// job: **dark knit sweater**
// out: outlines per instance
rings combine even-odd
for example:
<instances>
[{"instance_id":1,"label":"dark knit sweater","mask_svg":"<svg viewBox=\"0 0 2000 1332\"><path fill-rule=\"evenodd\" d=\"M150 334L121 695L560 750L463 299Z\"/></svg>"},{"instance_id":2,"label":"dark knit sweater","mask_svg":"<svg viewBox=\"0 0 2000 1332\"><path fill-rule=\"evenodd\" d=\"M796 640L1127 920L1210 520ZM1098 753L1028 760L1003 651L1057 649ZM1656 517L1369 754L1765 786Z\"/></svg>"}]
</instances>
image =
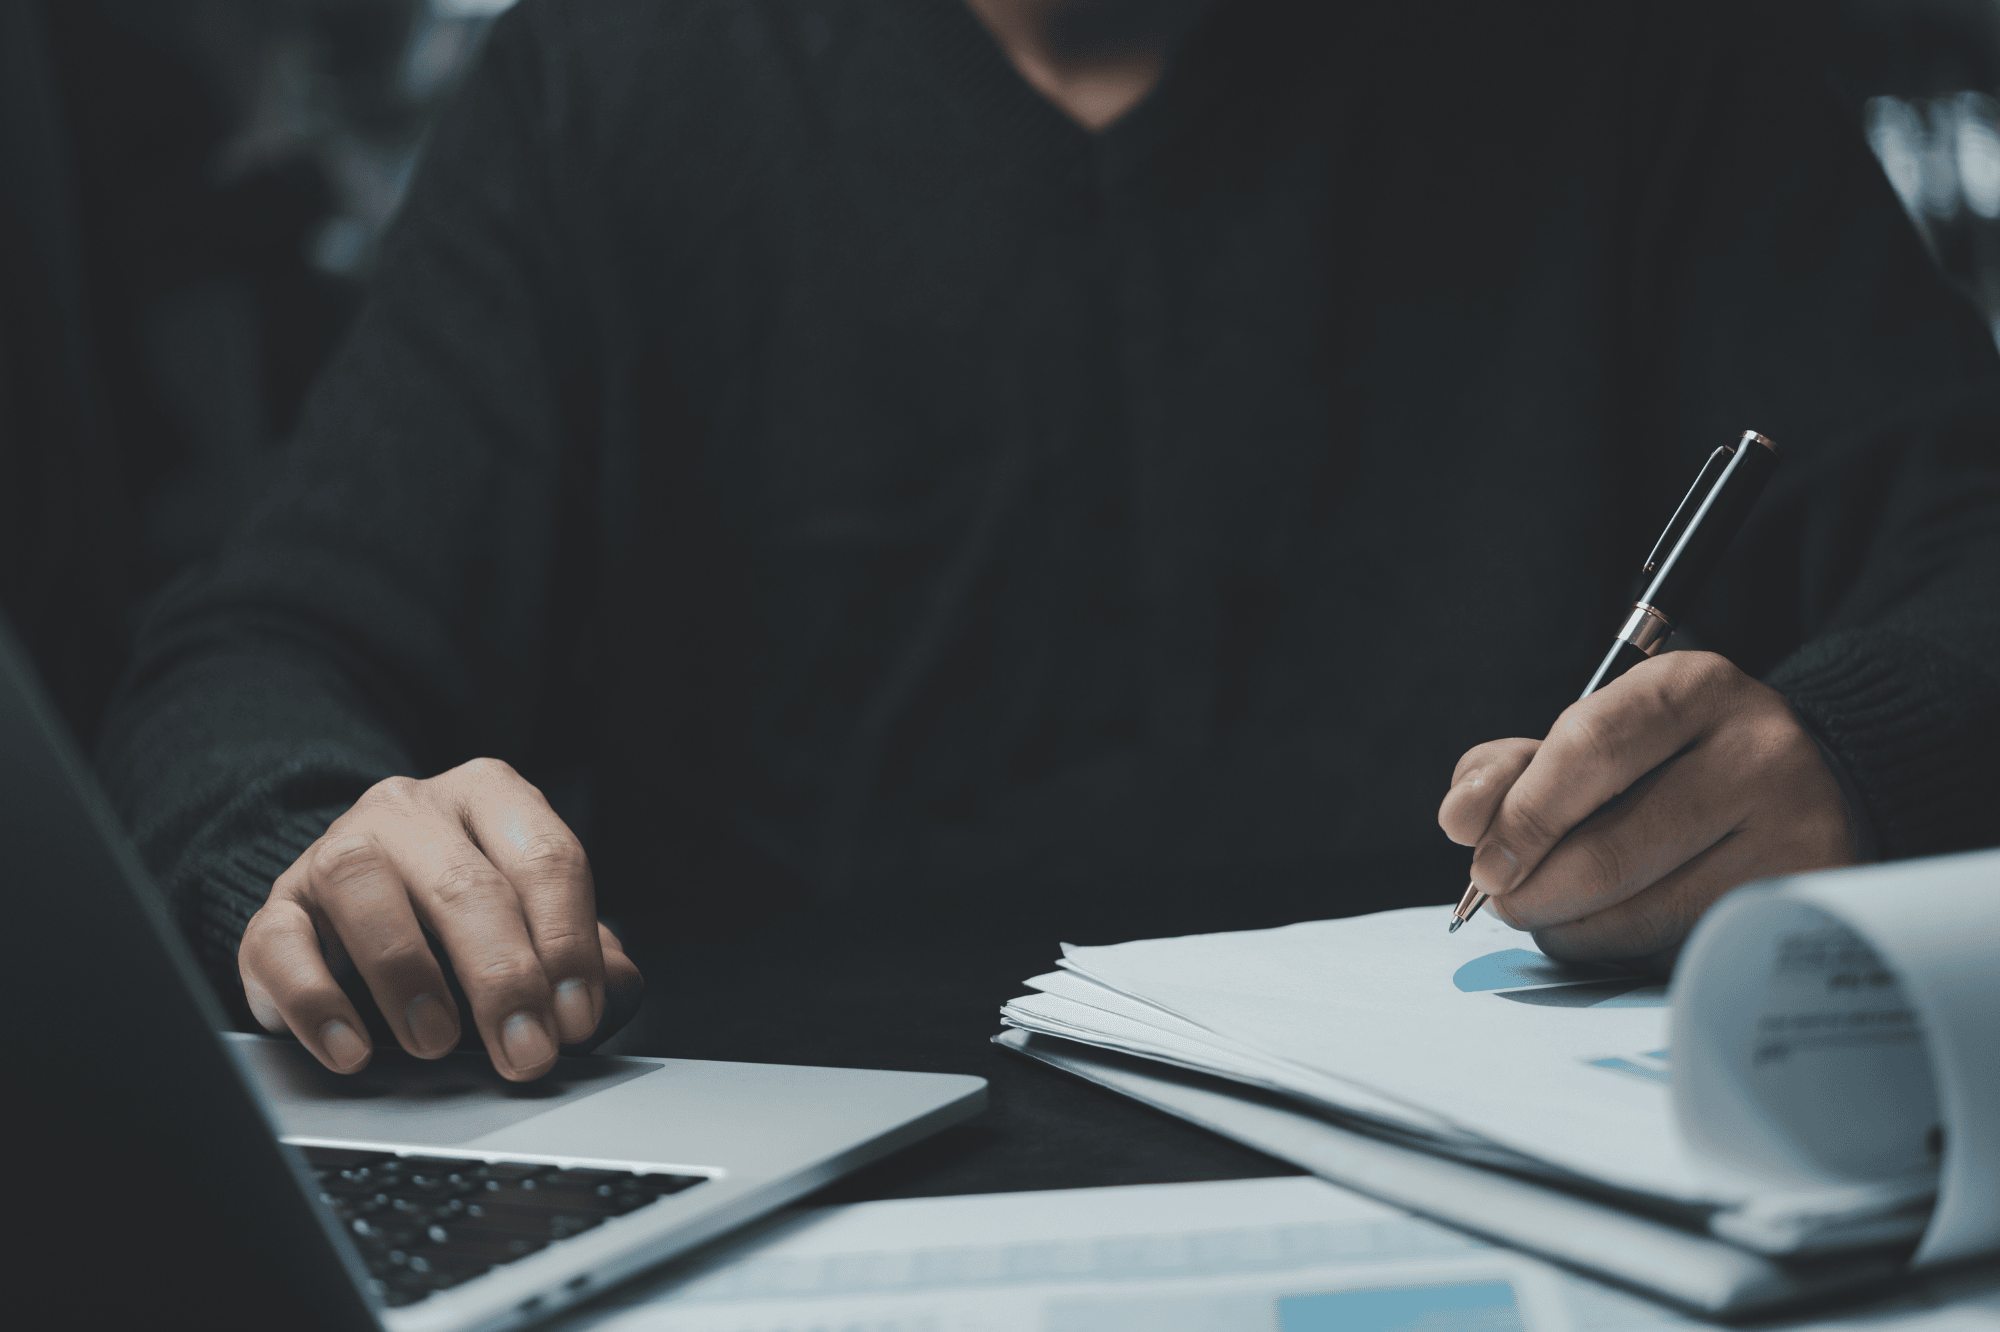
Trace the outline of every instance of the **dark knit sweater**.
<instances>
[{"instance_id":1,"label":"dark knit sweater","mask_svg":"<svg viewBox=\"0 0 2000 1332\"><path fill-rule=\"evenodd\" d=\"M1172 900L1274 902L1322 916L1456 896L1434 812L1457 754L1483 739L1543 733L1604 650L1647 544L1710 448L1752 427L1779 441L1786 463L1689 634L1777 686L1847 767L1888 856L2000 841L2000 483L1994 350L1975 316L1940 282L1854 129L1750 6L1595 0L1522 5L1223 2L1184 40L1155 94L1098 137L1031 92L958 0L528 0L499 23L480 70L439 132L356 330L309 404L283 479L220 557L154 608L101 753L124 812L220 974L273 877L372 781L492 754L515 762L579 818L607 911L884 900L971 918L1023 902L1127 904L1137 934Z\"/></svg>"}]
</instances>

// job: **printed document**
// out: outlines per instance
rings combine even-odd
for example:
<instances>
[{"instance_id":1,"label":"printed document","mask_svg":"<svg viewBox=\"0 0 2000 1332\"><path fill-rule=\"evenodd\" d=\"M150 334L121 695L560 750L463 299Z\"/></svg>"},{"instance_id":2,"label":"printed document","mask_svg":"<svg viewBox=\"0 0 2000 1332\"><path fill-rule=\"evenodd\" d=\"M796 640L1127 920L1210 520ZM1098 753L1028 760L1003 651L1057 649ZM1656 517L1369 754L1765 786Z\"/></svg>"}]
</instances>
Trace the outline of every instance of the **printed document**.
<instances>
[{"instance_id":1,"label":"printed document","mask_svg":"<svg viewBox=\"0 0 2000 1332\"><path fill-rule=\"evenodd\" d=\"M1714 1185L1696 1178L1673 1126L1666 987L1652 978L1616 967L1562 965L1540 954L1525 935L1483 915L1450 935L1437 908L1413 909L1266 930L1151 940L1097 947L1064 946L1059 973L1027 982L1042 993L1012 1002L1001 1013L1006 1024L1151 1056L1285 1091L1473 1155L1555 1170L1676 1202L1716 1201Z\"/></svg>"},{"instance_id":2,"label":"printed document","mask_svg":"<svg viewBox=\"0 0 2000 1332\"><path fill-rule=\"evenodd\" d=\"M1003 1007L1005 1025L1273 1089L1342 1122L1411 1146L1621 1195L1743 1247L1774 1255L1885 1247L1922 1236L1917 1262L1946 1262L2000 1249L2000 893L2000 850L1799 875L1737 890L1712 908L1681 952L1675 1007L1658 979L1617 966L1561 964L1489 915L1447 934L1441 908L1420 908L1271 929L1064 948L1058 971L1025 982L1036 991Z\"/></svg>"},{"instance_id":3,"label":"printed document","mask_svg":"<svg viewBox=\"0 0 2000 1332\"><path fill-rule=\"evenodd\" d=\"M1714 1326L1505 1249L1493 1248L1307 1176L1287 1178L923 1199L794 1210L558 1321L555 1332L1685 1332ZM1929 1283L1863 1309L1781 1324L1785 1332L1990 1332L2000 1318L2000 1276L1988 1273Z\"/></svg>"}]
</instances>

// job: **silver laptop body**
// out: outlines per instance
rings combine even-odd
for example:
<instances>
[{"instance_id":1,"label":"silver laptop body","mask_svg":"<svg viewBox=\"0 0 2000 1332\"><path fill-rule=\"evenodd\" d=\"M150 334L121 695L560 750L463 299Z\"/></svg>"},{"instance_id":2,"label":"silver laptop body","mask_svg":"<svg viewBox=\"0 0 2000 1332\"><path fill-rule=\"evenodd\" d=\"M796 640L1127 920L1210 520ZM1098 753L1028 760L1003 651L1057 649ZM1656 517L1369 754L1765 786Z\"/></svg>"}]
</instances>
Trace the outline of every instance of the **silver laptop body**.
<instances>
[{"instance_id":1,"label":"silver laptop body","mask_svg":"<svg viewBox=\"0 0 2000 1332\"><path fill-rule=\"evenodd\" d=\"M81 1256L103 1271L69 1284L58 1307L69 1325L136 1325L170 1313L198 1325L462 1332L526 1325L982 1109L986 1083L970 1076L659 1059L567 1058L537 1084L507 1084L474 1052L424 1062L389 1049L349 1079L328 1072L292 1041L223 1032L224 1016L7 626L0 618L0 898L13 951L8 983L17 1036L9 1097L29 1118L10 1182L34 1215L13 1255L24 1272L70 1271Z\"/></svg>"}]
</instances>

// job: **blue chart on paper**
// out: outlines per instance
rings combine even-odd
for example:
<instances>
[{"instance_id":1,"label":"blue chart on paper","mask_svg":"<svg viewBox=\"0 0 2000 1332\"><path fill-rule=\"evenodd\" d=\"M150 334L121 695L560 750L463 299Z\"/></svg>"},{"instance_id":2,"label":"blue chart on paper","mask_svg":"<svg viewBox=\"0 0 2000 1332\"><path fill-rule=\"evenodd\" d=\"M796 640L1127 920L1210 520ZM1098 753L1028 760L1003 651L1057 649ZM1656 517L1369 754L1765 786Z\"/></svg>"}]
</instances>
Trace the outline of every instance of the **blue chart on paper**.
<instances>
[{"instance_id":1,"label":"blue chart on paper","mask_svg":"<svg viewBox=\"0 0 2000 1332\"><path fill-rule=\"evenodd\" d=\"M1282 1297L1277 1306L1279 1332L1526 1332L1511 1284L1504 1280L1433 1285L1349 1290Z\"/></svg>"},{"instance_id":2,"label":"blue chart on paper","mask_svg":"<svg viewBox=\"0 0 2000 1332\"><path fill-rule=\"evenodd\" d=\"M1453 985L1462 992L1489 992L1502 999L1544 1007L1659 1007L1667 1003L1665 986L1615 966L1561 963L1526 949L1507 949L1484 955L1462 965L1453 976Z\"/></svg>"},{"instance_id":3,"label":"blue chart on paper","mask_svg":"<svg viewBox=\"0 0 2000 1332\"><path fill-rule=\"evenodd\" d=\"M1591 1066L1642 1078L1656 1083L1671 1084L1670 1050L1665 1049L1640 1053L1629 1057L1604 1057L1585 1060Z\"/></svg>"}]
</instances>

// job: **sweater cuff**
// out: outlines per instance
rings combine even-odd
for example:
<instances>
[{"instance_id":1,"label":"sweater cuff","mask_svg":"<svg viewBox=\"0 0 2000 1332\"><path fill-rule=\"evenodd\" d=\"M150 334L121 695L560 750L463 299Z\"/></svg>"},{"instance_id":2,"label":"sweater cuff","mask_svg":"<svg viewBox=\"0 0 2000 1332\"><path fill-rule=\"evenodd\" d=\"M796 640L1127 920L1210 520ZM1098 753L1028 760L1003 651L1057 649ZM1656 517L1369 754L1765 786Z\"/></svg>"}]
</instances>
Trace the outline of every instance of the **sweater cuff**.
<instances>
[{"instance_id":1,"label":"sweater cuff","mask_svg":"<svg viewBox=\"0 0 2000 1332\"><path fill-rule=\"evenodd\" d=\"M1987 845L1999 834L2000 768L1993 751L2000 742L2000 703L1988 673L1928 640L1890 630L1860 629L1835 634L1808 644L1772 672L1766 682L1783 694L1806 726L1846 770L1885 860L1935 854Z\"/></svg>"},{"instance_id":2,"label":"sweater cuff","mask_svg":"<svg viewBox=\"0 0 2000 1332\"><path fill-rule=\"evenodd\" d=\"M231 844L225 852L211 856L191 855L185 860L177 897L187 905L182 929L196 944L199 960L230 1016L245 1030L261 1030L251 1018L243 995L236 958L243 934L251 917L265 904L274 881L345 811L346 805L284 813L263 835Z\"/></svg>"}]
</instances>

